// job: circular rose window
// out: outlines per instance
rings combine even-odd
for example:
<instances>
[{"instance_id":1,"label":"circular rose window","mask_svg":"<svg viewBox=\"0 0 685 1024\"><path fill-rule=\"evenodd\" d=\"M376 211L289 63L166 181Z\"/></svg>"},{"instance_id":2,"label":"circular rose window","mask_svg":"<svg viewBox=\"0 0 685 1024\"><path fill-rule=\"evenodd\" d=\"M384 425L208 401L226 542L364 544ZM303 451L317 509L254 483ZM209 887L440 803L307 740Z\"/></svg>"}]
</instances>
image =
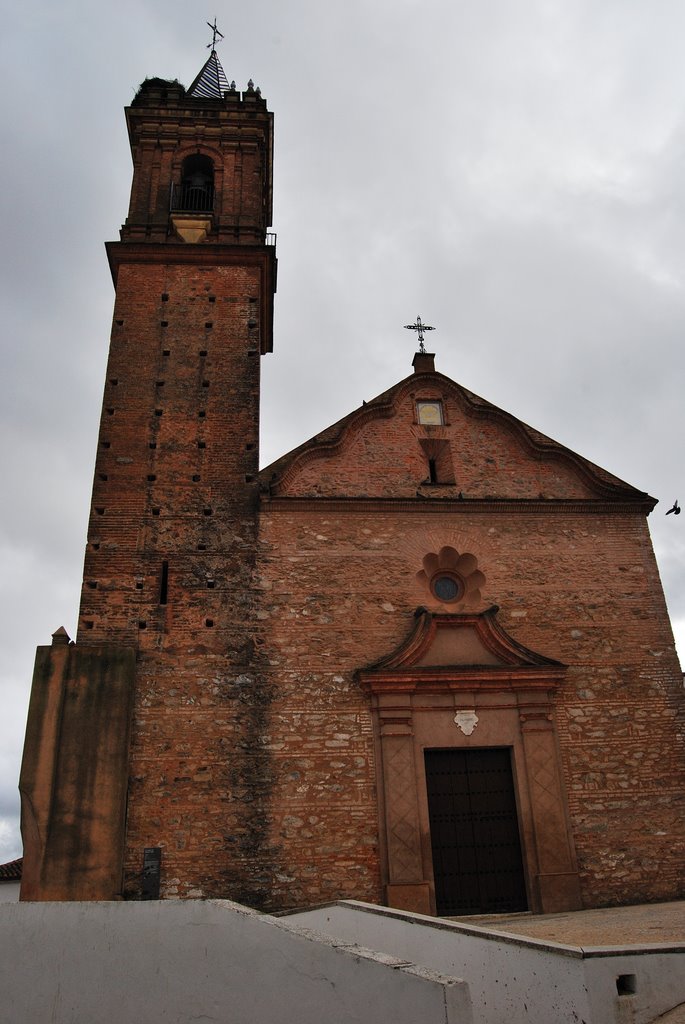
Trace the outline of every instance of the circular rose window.
<instances>
[{"instance_id":1,"label":"circular rose window","mask_svg":"<svg viewBox=\"0 0 685 1024\"><path fill-rule=\"evenodd\" d=\"M444 545L437 551L429 551L422 558L422 568L416 575L416 579L429 606L441 606L446 610L454 612L464 607L473 608L481 604L481 589L486 582L485 577L479 569L476 557L470 552L460 552L451 545Z\"/></svg>"},{"instance_id":2,"label":"circular rose window","mask_svg":"<svg viewBox=\"0 0 685 1024\"><path fill-rule=\"evenodd\" d=\"M464 592L464 585L462 579L455 574L447 574L443 571L435 574L430 581L430 588L432 592L441 602L448 603L456 601L460 599Z\"/></svg>"}]
</instances>

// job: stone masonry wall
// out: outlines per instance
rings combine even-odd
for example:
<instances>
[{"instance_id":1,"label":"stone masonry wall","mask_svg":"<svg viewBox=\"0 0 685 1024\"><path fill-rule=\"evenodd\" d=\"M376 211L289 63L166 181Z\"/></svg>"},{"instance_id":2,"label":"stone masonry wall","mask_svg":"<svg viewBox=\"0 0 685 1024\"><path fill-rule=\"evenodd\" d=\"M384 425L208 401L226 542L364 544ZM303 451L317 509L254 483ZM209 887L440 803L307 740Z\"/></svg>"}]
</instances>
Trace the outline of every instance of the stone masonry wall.
<instances>
[{"instance_id":1,"label":"stone masonry wall","mask_svg":"<svg viewBox=\"0 0 685 1024\"><path fill-rule=\"evenodd\" d=\"M271 884L274 905L303 905L338 896L376 901L381 898L374 760L369 706L354 680L354 672L393 651L412 630L414 608L431 604L416 579L424 554L447 544L474 554L484 575L483 606L499 604L501 624L522 644L570 666L556 705L562 763L586 906L673 898L682 892L682 861L685 852L683 710L681 678L644 516L566 512L513 513L423 510L400 512L313 504L291 509L285 500L262 514L258 584L263 595L259 617L273 701L265 747L271 757L274 787L270 808L271 840L279 869Z\"/></svg>"}]
</instances>

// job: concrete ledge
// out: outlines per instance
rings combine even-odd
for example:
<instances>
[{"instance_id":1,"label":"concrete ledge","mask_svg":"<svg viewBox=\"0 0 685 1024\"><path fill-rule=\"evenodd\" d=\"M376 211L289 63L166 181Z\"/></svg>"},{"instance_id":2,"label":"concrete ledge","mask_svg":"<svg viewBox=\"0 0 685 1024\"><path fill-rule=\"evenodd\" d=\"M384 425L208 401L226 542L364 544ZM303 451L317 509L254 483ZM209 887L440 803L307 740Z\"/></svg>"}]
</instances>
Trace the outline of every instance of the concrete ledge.
<instances>
[{"instance_id":1,"label":"concrete ledge","mask_svg":"<svg viewBox=\"0 0 685 1024\"><path fill-rule=\"evenodd\" d=\"M469 986L475 1024L548 1024L552 1020L581 1020L589 1024L608 1024L630 1020L634 1024L647 1024L685 1000L685 946L681 943L647 943L609 947L583 947L498 931L488 926L449 921L351 901L344 901L285 918L293 924L304 924L342 940L383 950L396 957L409 959L450 976L463 977Z\"/></svg>"}]
</instances>

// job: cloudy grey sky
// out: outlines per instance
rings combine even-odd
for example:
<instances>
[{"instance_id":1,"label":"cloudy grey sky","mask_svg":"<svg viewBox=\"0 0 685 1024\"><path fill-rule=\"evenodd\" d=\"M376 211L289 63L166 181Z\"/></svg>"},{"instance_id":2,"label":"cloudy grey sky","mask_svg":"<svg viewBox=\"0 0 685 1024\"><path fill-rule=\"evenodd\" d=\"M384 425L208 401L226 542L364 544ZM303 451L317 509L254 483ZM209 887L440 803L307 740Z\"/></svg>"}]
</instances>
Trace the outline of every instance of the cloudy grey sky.
<instances>
[{"instance_id":1,"label":"cloudy grey sky","mask_svg":"<svg viewBox=\"0 0 685 1024\"><path fill-rule=\"evenodd\" d=\"M33 4L4 3L0 108L5 186L0 190L2 269L0 584L0 677L4 705L0 726L0 862L20 854L16 789L34 652L60 624L75 634L86 525L113 296L103 241L115 238L127 211L131 164L122 109L146 75L176 78L188 86L206 58L207 21L216 15L226 39L217 50L228 77L243 88L252 76L276 116L274 230L278 232L279 275L274 353L263 360L262 464L267 463L409 373L415 338L401 328L418 314L438 329L429 337L441 371L660 500L650 523L679 649L685 654L685 518L663 515L675 497L685 500L682 431L685 238L685 61L685 6L681 0L274 0L206 9L177 0L120 0L115 4L39 0Z\"/></svg>"}]
</instances>

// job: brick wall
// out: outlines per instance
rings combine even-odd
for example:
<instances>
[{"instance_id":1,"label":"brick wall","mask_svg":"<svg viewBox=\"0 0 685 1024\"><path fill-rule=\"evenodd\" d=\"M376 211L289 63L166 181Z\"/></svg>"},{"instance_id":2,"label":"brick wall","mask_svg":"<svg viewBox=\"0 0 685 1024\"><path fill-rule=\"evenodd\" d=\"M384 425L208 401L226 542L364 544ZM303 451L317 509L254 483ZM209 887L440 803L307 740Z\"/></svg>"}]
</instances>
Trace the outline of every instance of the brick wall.
<instances>
[{"instance_id":1,"label":"brick wall","mask_svg":"<svg viewBox=\"0 0 685 1024\"><path fill-rule=\"evenodd\" d=\"M269 772L259 742L268 695L254 675L254 615L251 585L256 532L259 358L264 266L194 266L189 256L183 264L154 262L120 266L97 460L78 640L80 646L108 642L137 647L127 839L126 889L137 892L144 846L163 845L165 892L224 894L228 891L258 903L259 872L252 872L252 859L264 833L260 794L268 787Z\"/></svg>"}]
</instances>

